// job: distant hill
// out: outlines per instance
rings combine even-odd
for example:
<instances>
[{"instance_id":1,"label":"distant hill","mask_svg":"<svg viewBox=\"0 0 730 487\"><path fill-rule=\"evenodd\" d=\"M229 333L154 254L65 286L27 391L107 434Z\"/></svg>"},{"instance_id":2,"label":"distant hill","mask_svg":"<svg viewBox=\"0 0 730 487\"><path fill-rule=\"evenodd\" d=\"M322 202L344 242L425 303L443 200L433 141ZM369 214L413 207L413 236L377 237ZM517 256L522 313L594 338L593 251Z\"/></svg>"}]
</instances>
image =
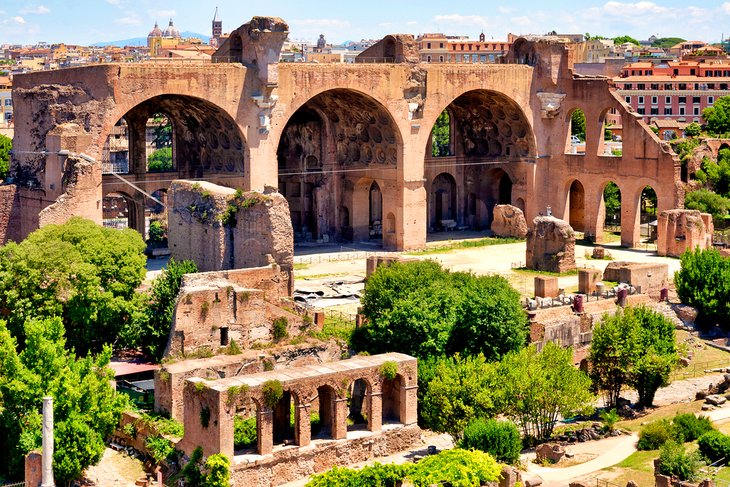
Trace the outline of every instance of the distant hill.
<instances>
[{"instance_id":1,"label":"distant hill","mask_svg":"<svg viewBox=\"0 0 730 487\"><path fill-rule=\"evenodd\" d=\"M120 47L129 46L145 46L147 43L147 36L143 37L138 37L120 40L93 43L92 46L102 47L109 46L116 46ZM188 31L185 31L180 33L183 38L195 37L201 39L203 43L209 43L210 36Z\"/></svg>"}]
</instances>

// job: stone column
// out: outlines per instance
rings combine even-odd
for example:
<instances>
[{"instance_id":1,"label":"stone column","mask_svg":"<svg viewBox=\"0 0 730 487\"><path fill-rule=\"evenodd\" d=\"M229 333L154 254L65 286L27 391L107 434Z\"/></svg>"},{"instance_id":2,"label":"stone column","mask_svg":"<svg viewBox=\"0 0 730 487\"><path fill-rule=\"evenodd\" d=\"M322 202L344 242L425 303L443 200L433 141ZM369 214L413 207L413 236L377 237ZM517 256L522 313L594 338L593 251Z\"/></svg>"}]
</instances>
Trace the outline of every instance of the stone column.
<instances>
[{"instance_id":1,"label":"stone column","mask_svg":"<svg viewBox=\"0 0 730 487\"><path fill-rule=\"evenodd\" d=\"M638 199L628 197L631 193L626 189L626 198L622 192L621 219L621 245L630 248L638 246L640 242L639 209Z\"/></svg>"},{"instance_id":2,"label":"stone column","mask_svg":"<svg viewBox=\"0 0 730 487\"><path fill-rule=\"evenodd\" d=\"M134 174L145 174L147 171L147 161L146 128L147 118L139 115L132 117L128 117L129 160L129 173Z\"/></svg>"},{"instance_id":3,"label":"stone column","mask_svg":"<svg viewBox=\"0 0 730 487\"><path fill-rule=\"evenodd\" d=\"M342 439L346 439L347 435L347 419L348 413L347 402L347 398L336 397L334 401L334 415L332 423L332 438L336 440Z\"/></svg>"},{"instance_id":4,"label":"stone column","mask_svg":"<svg viewBox=\"0 0 730 487\"><path fill-rule=\"evenodd\" d=\"M595 243L601 243L603 240L603 229L605 217L605 207L602 205L603 193L596 188L584 186L584 234L592 236Z\"/></svg>"},{"instance_id":5,"label":"stone column","mask_svg":"<svg viewBox=\"0 0 730 487\"><path fill-rule=\"evenodd\" d=\"M311 442L311 435L310 410L311 404L302 405L304 404L297 404L295 411L295 443L299 446L308 446Z\"/></svg>"},{"instance_id":6,"label":"stone column","mask_svg":"<svg viewBox=\"0 0 730 487\"><path fill-rule=\"evenodd\" d=\"M405 385L402 378L401 380L399 407L400 422L405 425L415 424L417 421L417 385Z\"/></svg>"},{"instance_id":7,"label":"stone column","mask_svg":"<svg viewBox=\"0 0 730 487\"><path fill-rule=\"evenodd\" d=\"M53 398L47 396L43 398L43 413L42 436L42 482L41 487L54 487L53 466L54 440L53 407Z\"/></svg>"},{"instance_id":8,"label":"stone column","mask_svg":"<svg viewBox=\"0 0 730 487\"><path fill-rule=\"evenodd\" d=\"M262 408L257 411L257 450L260 455L267 455L273 453L273 410L269 408L264 409Z\"/></svg>"},{"instance_id":9,"label":"stone column","mask_svg":"<svg viewBox=\"0 0 730 487\"><path fill-rule=\"evenodd\" d=\"M370 406L368 418L368 430L372 432L380 432L382 429L382 393L379 389L378 391L369 393L367 396L369 401Z\"/></svg>"}]
</instances>

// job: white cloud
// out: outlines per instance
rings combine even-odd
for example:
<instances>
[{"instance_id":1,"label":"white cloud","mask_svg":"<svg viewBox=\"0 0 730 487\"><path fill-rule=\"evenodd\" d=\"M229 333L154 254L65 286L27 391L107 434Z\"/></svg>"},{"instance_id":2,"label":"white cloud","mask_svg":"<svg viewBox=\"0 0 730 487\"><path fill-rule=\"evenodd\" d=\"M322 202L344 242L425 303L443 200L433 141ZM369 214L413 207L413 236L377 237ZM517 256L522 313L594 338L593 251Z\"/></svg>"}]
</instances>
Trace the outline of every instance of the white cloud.
<instances>
[{"instance_id":1,"label":"white cloud","mask_svg":"<svg viewBox=\"0 0 730 487\"><path fill-rule=\"evenodd\" d=\"M111 5L120 5L122 2L122 0L106 0L107 3Z\"/></svg>"},{"instance_id":2,"label":"white cloud","mask_svg":"<svg viewBox=\"0 0 730 487\"><path fill-rule=\"evenodd\" d=\"M148 11L149 16L156 19L161 18L172 18L177 15L176 11L171 9L163 10L152 9Z\"/></svg>"},{"instance_id":3,"label":"white cloud","mask_svg":"<svg viewBox=\"0 0 730 487\"><path fill-rule=\"evenodd\" d=\"M530 17L526 16L521 16L519 17L514 17L510 18L510 22L514 25L522 27L526 27L531 25L532 21Z\"/></svg>"},{"instance_id":4,"label":"white cloud","mask_svg":"<svg viewBox=\"0 0 730 487\"><path fill-rule=\"evenodd\" d=\"M132 26L141 25L142 23L141 19L137 15L136 13L132 12L128 12L125 16L117 18L114 21L115 24L125 26Z\"/></svg>"},{"instance_id":5,"label":"white cloud","mask_svg":"<svg viewBox=\"0 0 730 487\"><path fill-rule=\"evenodd\" d=\"M43 5L40 5L36 7L27 7L21 10L20 9L20 13L25 14L33 14L40 15L47 14L51 12L51 10Z\"/></svg>"},{"instance_id":6,"label":"white cloud","mask_svg":"<svg viewBox=\"0 0 730 487\"><path fill-rule=\"evenodd\" d=\"M11 17L11 20L20 25L24 25L26 22L24 18L20 16L14 16L16 17Z\"/></svg>"},{"instance_id":7,"label":"white cloud","mask_svg":"<svg viewBox=\"0 0 730 487\"><path fill-rule=\"evenodd\" d=\"M436 15L433 20L439 23L443 22L449 24L461 26L478 26L482 27L490 25L486 17L475 15L447 14L449 15Z\"/></svg>"}]
</instances>

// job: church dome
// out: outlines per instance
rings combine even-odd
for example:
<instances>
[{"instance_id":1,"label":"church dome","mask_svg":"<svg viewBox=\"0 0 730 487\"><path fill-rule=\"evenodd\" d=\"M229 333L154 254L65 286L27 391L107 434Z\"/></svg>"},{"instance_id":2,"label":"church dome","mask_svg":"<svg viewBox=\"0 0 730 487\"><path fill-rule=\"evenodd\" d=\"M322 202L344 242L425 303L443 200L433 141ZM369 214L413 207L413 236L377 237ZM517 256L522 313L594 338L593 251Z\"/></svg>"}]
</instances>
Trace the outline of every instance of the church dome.
<instances>
[{"instance_id":1,"label":"church dome","mask_svg":"<svg viewBox=\"0 0 730 487\"><path fill-rule=\"evenodd\" d=\"M154 27L150 32L148 35L148 37L160 37L162 36L162 32L158 25L156 21Z\"/></svg>"},{"instance_id":2,"label":"church dome","mask_svg":"<svg viewBox=\"0 0 730 487\"><path fill-rule=\"evenodd\" d=\"M170 19L168 27L165 29L162 35L165 37L179 38L181 37L180 33L177 28L173 25L173 23L172 19Z\"/></svg>"}]
</instances>

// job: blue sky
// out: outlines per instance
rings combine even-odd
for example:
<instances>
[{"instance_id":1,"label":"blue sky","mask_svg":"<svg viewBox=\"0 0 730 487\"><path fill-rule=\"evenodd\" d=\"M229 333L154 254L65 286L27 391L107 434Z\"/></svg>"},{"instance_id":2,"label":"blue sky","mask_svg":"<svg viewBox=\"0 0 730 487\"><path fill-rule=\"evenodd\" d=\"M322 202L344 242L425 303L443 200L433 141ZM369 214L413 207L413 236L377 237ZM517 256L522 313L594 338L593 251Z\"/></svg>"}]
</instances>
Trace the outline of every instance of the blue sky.
<instances>
[{"instance_id":1,"label":"blue sky","mask_svg":"<svg viewBox=\"0 0 730 487\"><path fill-rule=\"evenodd\" d=\"M357 1L309 0L270 0L266 2L247 0L219 0L211 2L196 0L156 1L126 0L0 0L0 43L64 42L82 44L146 36L156 20L164 27L171 16L179 30L209 34L214 10L217 5L227 33L255 15L281 16L289 23L292 40L314 40L323 32L330 43L365 38L379 38L388 33L405 33L440 32L476 37L483 30L488 39L505 40L508 33L543 33L554 30L564 33L589 33L610 36L627 34L642 40L652 35L681 37L715 42L719 40L724 27L730 37L730 1L687 0L651 1L609 1L573 0L533 1L515 0L499 2L480 0L379 0Z\"/></svg>"}]
</instances>

